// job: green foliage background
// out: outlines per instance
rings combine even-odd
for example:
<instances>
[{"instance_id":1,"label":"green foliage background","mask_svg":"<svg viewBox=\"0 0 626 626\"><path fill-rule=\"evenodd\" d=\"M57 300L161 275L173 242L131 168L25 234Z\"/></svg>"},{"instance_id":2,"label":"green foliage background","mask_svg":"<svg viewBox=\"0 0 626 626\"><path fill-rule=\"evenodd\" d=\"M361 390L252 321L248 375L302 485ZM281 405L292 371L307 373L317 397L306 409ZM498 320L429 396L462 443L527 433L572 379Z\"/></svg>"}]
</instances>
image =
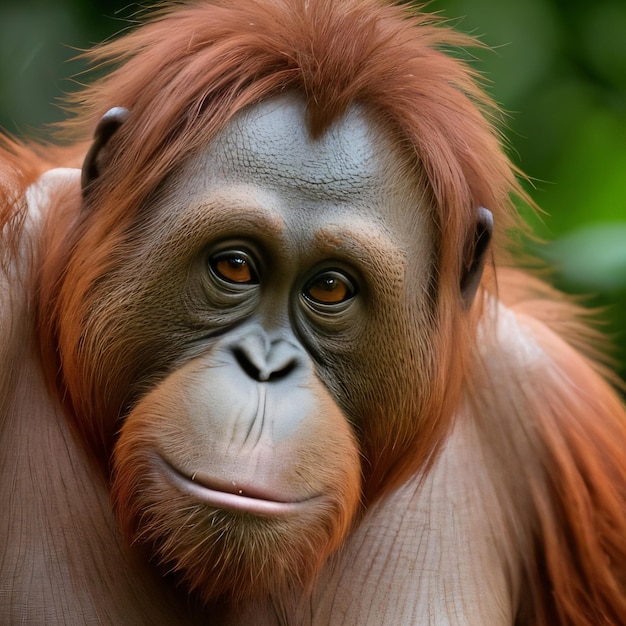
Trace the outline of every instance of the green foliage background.
<instances>
[{"instance_id":1,"label":"green foliage background","mask_svg":"<svg viewBox=\"0 0 626 626\"><path fill-rule=\"evenodd\" d=\"M489 49L475 51L477 68L487 77L487 89L507 114L507 130L512 158L533 180L532 195L546 213L530 219L537 233L550 242L539 252L556 267L555 282L569 292L590 294L589 304L608 307L603 316L618 345L622 376L626 369L626 1L620 0L432 0L427 9L442 14L452 25L479 38ZM62 94L77 87L70 77L84 69L79 62L69 61L78 49L88 47L131 25L139 6L128 1L42 0L0 0L0 125L10 132L30 136L44 125L64 117L58 103Z\"/></svg>"}]
</instances>

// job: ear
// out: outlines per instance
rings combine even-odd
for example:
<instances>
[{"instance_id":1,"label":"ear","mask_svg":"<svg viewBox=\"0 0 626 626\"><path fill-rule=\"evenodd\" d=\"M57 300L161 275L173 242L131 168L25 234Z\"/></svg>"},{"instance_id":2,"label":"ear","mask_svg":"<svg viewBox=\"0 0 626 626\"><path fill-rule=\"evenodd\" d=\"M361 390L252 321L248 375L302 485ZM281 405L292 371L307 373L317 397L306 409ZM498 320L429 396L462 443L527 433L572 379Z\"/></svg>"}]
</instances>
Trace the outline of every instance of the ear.
<instances>
[{"instance_id":1,"label":"ear","mask_svg":"<svg viewBox=\"0 0 626 626\"><path fill-rule=\"evenodd\" d=\"M487 254L493 231L493 216L490 210L483 207L479 207L476 212L476 220L475 227L472 239L468 243L463 264L463 272L460 283L460 289L463 302L466 308L470 307L473 301L481 279Z\"/></svg>"},{"instance_id":2,"label":"ear","mask_svg":"<svg viewBox=\"0 0 626 626\"><path fill-rule=\"evenodd\" d=\"M95 130L93 142L85 158L82 169L81 184L83 195L85 195L89 185L98 177L109 159L109 152L107 149L107 144L111 138L129 116L129 112L126 108L120 107L114 107L105 113L98 123Z\"/></svg>"}]
</instances>

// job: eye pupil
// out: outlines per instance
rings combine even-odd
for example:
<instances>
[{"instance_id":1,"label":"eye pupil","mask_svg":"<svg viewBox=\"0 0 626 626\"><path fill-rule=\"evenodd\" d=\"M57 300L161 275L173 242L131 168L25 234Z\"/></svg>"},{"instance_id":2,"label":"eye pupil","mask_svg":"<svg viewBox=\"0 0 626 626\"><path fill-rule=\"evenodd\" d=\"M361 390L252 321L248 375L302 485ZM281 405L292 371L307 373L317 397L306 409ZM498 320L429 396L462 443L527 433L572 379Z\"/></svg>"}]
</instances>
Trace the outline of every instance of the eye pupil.
<instances>
[{"instance_id":1,"label":"eye pupil","mask_svg":"<svg viewBox=\"0 0 626 626\"><path fill-rule=\"evenodd\" d=\"M319 280L319 286L323 289L330 292L339 288L341 284L334 278L329 277Z\"/></svg>"}]
</instances>

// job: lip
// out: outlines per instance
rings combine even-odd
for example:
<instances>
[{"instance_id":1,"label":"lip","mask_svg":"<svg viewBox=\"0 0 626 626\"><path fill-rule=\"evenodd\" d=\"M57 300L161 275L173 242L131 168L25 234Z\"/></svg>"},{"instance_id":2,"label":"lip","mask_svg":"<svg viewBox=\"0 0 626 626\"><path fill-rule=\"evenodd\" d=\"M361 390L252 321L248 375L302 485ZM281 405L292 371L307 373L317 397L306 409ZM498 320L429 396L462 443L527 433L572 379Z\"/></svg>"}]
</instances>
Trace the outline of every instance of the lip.
<instances>
[{"instance_id":1,"label":"lip","mask_svg":"<svg viewBox=\"0 0 626 626\"><path fill-rule=\"evenodd\" d=\"M159 456L158 464L168 480L180 491L215 508L238 512L271 517L284 516L296 513L307 503L316 498L309 498L297 501L288 501L278 500L272 495L258 488L252 488L209 477L205 474L198 472L190 476L186 475L165 459Z\"/></svg>"}]
</instances>

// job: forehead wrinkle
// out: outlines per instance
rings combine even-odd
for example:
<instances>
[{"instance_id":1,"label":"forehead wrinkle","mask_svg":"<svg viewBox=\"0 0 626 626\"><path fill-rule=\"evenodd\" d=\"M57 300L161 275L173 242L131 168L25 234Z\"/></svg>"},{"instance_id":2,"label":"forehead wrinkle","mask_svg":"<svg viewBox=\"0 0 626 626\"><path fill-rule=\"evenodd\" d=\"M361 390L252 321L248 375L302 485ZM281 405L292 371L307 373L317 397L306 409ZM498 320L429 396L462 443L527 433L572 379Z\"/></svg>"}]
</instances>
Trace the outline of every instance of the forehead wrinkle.
<instances>
[{"instance_id":1,"label":"forehead wrinkle","mask_svg":"<svg viewBox=\"0 0 626 626\"><path fill-rule=\"evenodd\" d=\"M319 139L311 139L304 123L304 103L293 95L285 94L243 111L214 139L212 147L222 168L230 172L236 172L249 181L297 191L304 196L332 201L346 200L374 189L381 183L375 147L376 139L363 112L357 107L353 107Z\"/></svg>"}]
</instances>

